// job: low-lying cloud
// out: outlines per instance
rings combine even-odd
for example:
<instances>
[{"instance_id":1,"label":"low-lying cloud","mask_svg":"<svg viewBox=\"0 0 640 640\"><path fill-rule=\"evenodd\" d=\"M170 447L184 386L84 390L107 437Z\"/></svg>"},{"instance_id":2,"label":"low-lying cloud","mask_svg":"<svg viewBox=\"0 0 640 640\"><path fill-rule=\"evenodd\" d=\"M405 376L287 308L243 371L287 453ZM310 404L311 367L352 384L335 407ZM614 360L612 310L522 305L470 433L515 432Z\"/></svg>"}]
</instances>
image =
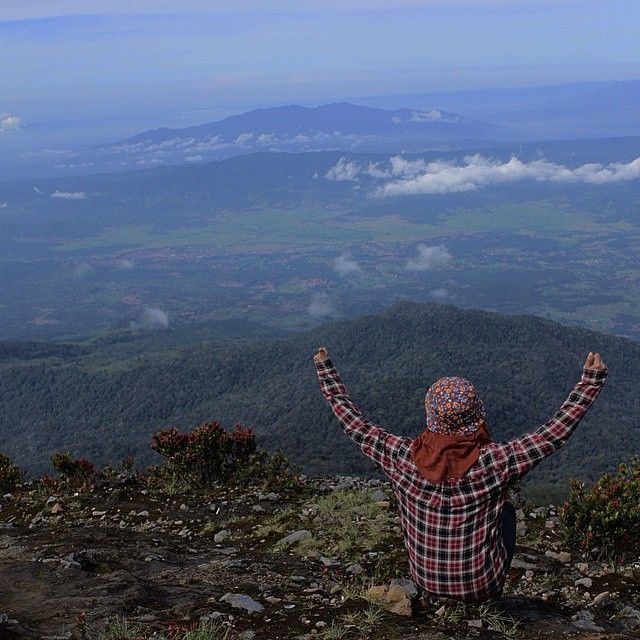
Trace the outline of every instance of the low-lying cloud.
<instances>
[{"instance_id":1,"label":"low-lying cloud","mask_svg":"<svg viewBox=\"0 0 640 640\"><path fill-rule=\"evenodd\" d=\"M61 199L78 200L83 200L87 197L84 191L76 192L63 192L57 190L50 194L51 198Z\"/></svg>"},{"instance_id":2,"label":"low-lying cloud","mask_svg":"<svg viewBox=\"0 0 640 640\"><path fill-rule=\"evenodd\" d=\"M326 318L335 315L336 311L334 306L326 293L318 293L314 294L310 303L307 308L308 314L315 318Z\"/></svg>"},{"instance_id":3,"label":"low-lying cloud","mask_svg":"<svg viewBox=\"0 0 640 640\"><path fill-rule=\"evenodd\" d=\"M130 322L131 329L159 330L168 328L170 323L168 313L158 308L146 308L140 320Z\"/></svg>"},{"instance_id":4,"label":"low-lying cloud","mask_svg":"<svg viewBox=\"0 0 640 640\"><path fill-rule=\"evenodd\" d=\"M453 261L453 257L444 245L430 246L420 243L417 247L417 256L408 260L406 264L406 269L412 271L421 271L441 268L445 268L451 265Z\"/></svg>"},{"instance_id":5,"label":"low-lying cloud","mask_svg":"<svg viewBox=\"0 0 640 640\"><path fill-rule=\"evenodd\" d=\"M389 196L450 193L470 191L483 187L527 180L541 182L600 184L640 179L640 157L628 163L612 163L605 165L598 163L589 163L573 168L542 159L524 162L515 157L505 162L494 160L478 154L465 157L462 164L445 161L426 162L422 159L411 160L398 156L391 157L386 166L371 162L365 165L342 158L326 172L325 179L337 181L358 181L361 176L386 182L372 191L373 196Z\"/></svg>"},{"instance_id":6,"label":"low-lying cloud","mask_svg":"<svg viewBox=\"0 0 640 640\"><path fill-rule=\"evenodd\" d=\"M337 273L342 276L356 275L361 273L362 271L360 266L353 258L346 254L342 254L334 261L334 268Z\"/></svg>"},{"instance_id":7,"label":"low-lying cloud","mask_svg":"<svg viewBox=\"0 0 640 640\"><path fill-rule=\"evenodd\" d=\"M19 131L22 127L22 120L20 117L7 113L0 113L0 135L14 131Z\"/></svg>"}]
</instances>

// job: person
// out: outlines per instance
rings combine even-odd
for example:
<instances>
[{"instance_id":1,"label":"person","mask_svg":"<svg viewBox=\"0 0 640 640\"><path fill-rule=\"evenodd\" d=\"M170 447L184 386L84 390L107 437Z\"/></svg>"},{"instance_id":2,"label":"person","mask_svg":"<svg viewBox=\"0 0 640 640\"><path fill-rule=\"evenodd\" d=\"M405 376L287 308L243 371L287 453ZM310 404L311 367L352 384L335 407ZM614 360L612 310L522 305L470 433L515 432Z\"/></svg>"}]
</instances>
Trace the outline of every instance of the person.
<instances>
[{"instance_id":1,"label":"person","mask_svg":"<svg viewBox=\"0 0 640 640\"><path fill-rule=\"evenodd\" d=\"M579 381L554 416L536 430L508 442L493 442L485 418L484 406L468 379L457 377L442 378L429 387L425 396L426 426L416 438L394 435L366 419L351 399L325 347L320 347L313 358L322 392L347 436L357 443L363 453L379 465L390 481L398 505L404 544L408 554L411 576L421 592L474 603L496 600L501 596L515 547L515 510L507 501L507 492L510 486L565 443L600 392L608 373L599 353L589 353Z\"/></svg>"}]
</instances>

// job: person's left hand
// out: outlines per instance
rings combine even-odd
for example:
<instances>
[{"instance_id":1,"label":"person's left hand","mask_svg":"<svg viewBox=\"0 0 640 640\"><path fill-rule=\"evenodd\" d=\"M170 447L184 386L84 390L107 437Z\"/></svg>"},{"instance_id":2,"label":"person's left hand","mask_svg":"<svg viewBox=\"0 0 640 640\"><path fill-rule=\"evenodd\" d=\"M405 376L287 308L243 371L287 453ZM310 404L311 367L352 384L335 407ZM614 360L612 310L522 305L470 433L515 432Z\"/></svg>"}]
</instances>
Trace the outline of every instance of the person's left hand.
<instances>
[{"instance_id":1,"label":"person's left hand","mask_svg":"<svg viewBox=\"0 0 640 640\"><path fill-rule=\"evenodd\" d=\"M329 359L328 351L327 351L326 347L319 347L315 355L314 356L314 362L319 363Z\"/></svg>"}]
</instances>

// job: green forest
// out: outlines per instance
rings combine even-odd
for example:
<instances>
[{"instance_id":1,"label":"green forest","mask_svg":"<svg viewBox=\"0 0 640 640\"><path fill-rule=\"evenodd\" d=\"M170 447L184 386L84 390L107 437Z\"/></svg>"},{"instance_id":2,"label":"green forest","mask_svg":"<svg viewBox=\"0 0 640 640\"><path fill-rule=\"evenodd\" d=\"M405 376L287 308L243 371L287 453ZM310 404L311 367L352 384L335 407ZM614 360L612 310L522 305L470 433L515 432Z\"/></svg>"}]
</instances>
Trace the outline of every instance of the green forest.
<instances>
[{"instance_id":1,"label":"green forest","mask_svg":"<svg viewBox=\"0 0 640 640\"><path fill-rule=\"evenodd\" d=\"M505 440L537 427L551 417L578 379L585 356L590 351L600 351L611 372L604 391L566 447L539 466L527 481L546 488L563 484L570 475L590 481L640 451L640 402L637 373L640 363L640 345L631 340L565 326L530 316L511 316L432 303L401 301L374 315L326 324L314 329L274 338L214 340L201 327L195 337L184 330L160 332L121 342L90 341L74 344L0 343L0 449L35 474L49 471L49 454L64 449L103 465L133 454L139 466L158 461L150 447L152 432L172 425L184 430L216 419L229 429L237 422L254 429L261 447L281 450L306 473L377 474L375 467L346 436L320 393L312 356L317 345L326 345L352 397L369 418L393 432L411 436L423 430L423 399L427 387L444 374L469 377L484 401L494 440Z\"/></svg>"}]
</instances>

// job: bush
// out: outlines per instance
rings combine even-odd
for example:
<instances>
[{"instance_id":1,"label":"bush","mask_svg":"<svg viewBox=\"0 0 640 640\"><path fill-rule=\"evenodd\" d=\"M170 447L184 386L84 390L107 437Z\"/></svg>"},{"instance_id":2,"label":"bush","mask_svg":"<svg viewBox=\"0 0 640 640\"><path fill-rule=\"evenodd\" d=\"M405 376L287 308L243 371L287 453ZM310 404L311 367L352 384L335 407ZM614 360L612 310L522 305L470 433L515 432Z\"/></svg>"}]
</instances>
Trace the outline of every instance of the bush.
<instances>
[{"instance_id":1,"label":"bush","mask_svg":"<svg viewBox=\"0 0 640 640\"><path fill-rule=\"evenodd\" d=\"M299 477L300 467L291 464L282 451L278 448L273 454L261 449L252 454L247 464L237 471L236 476L237 481L242 482L259 481L263 491L277 491L298 489L300 485Z\"/></svg>"},{"instance_id":2,"label":"bush","mask_svg":"<svg viewBox=\"0 0 640 640\"><path fill-rule=\"evenodd\" d=\"M587 551L597 547L601 556L609 557L623 557L633 553L640 547L640 458L635 458L628 464L620 464L615 474L605 474L588 490L583 483L574 480L570 480L570 494L564 504L562 519L565 529L565 539L568 544Z\"/></svg>"},{"instance_id":3,"label":"bush","mask_svg":"<svg viewBox=\"0 0 640 640\"><path fill-rule=\"evenodd\" d=\"M18 484L22 483L23 473L18 466L14 463L12 459L4 454L0 453L0 490L3 494L14 490Z\"/></svg>"},{"instance_id":4,"label":"bush","mask_svg":"<svg viewBox=\"0 0 640 640\"><path fill-rule=\"evenodd\" d=\"M163 429L155 433L152 438L152 448L165 457L170 468L179 474L201 485L205 486L217 481L227 480L250 461L251 457L256 451L256 441L252 430L236 424L232 432L226 431L216 420L201 425L190 433L181 432L174 428Z\"/></svg>"},{"instance_id":5,"label":"bush","mask_svg":"<svg viewBox=\"0 0 640 640\"><path fill-rule=\"evenodd\" d=\"M75 459L70 452L57 452L51 455L50 459L53 466L63 479L73 485L79 485L83 484L87 481L96 473L93 464L88 460L84 458Z\"/></svg>"}]
</instances>

